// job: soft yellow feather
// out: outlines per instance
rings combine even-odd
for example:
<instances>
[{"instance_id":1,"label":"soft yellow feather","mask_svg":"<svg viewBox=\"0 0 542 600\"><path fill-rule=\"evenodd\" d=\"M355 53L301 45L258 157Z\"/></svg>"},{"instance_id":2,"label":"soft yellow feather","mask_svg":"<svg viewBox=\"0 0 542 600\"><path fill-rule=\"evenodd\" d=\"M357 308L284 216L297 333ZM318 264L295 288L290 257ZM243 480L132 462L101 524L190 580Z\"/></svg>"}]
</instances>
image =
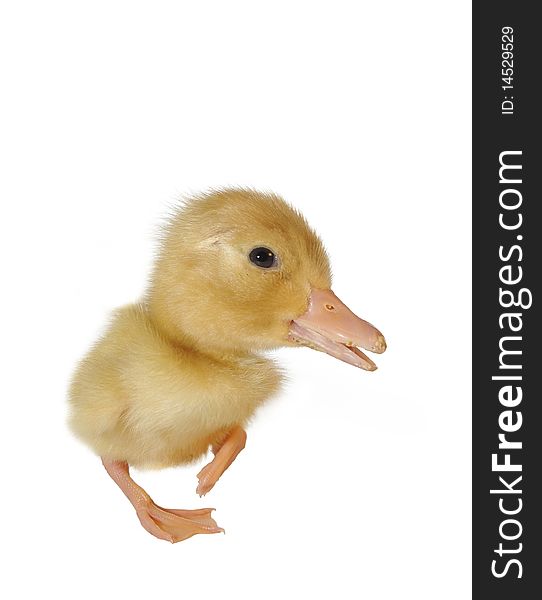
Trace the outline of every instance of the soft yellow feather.
<instances>
[{"instance_id":1,"label":"soft yellow feather","mask_svg":"<svg viewBox=\"0 0 542 600\"><path fill-rule=\"evenodd\" d=\"M329 263L323 245L301 215L276 195L240 189L225 189L190 199L173 215L163 233L161 245L145 296L141 302L117 310L107 331L78 366L70 390L70 423L72 430L100 456L120 460L139 467L163 467L187 463L201 456L233 426L246 424L260 405L279 389L281 378L280 372L271 359L259 355L261 351L290 344L286 339L290 321L305 312L311 287L327 289L331 283ZM280 268L267 270L256 268L247 258L251 248L262 245L271 248L280 259Z\"/></svg>"}]
</instances>

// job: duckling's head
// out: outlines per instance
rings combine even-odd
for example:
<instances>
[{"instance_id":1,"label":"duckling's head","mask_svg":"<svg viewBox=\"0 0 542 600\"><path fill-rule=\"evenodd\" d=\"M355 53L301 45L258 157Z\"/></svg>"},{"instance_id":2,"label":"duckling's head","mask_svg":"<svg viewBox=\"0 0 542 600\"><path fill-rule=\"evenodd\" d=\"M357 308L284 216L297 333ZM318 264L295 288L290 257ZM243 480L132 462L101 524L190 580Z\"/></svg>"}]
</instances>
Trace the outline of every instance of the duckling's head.
<instances>
[{"instance_id":1,"label":"duckling's head","mask_svg":"<svg viewBox=\"0 0 542 600\"><path fill-rule=\"evenodd\" d=\"M224 189L190 199L173 216L165 229L161 247L151 279L147 300L151 317L162 332L171 339L211 354L244 353L297 344L306 345L326 352L344 361L367 370L377 368L356 346L382 353L385 348L384 338L374 327L354 315L331 291L331 272L328 258L322 243L301 214L276 195L241 189Z\"/></svg>"}]
</instances>

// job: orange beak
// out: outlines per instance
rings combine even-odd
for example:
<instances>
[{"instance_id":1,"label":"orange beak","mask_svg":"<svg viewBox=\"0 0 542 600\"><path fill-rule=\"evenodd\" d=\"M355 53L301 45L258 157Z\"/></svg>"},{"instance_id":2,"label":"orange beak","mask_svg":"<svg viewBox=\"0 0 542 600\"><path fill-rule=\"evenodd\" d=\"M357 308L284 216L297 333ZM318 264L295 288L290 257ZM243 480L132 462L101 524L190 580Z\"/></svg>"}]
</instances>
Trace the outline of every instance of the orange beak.
<instances>
[{"instance_id":1,"label":"orange beak","mask_svg":"<svg viewBox=\"0 0 542 600\"><path fill-rule=\"evenodd\" d=\"M347 363L368 371L375 371L377 367L358 347L380 354L386 350L386 343L384 337L374 326L358 317L330 290L313 289L310 295L308 308L305 313L291 322L288 337L290 341L327 353Z\"/></svg>"}]
</instances>

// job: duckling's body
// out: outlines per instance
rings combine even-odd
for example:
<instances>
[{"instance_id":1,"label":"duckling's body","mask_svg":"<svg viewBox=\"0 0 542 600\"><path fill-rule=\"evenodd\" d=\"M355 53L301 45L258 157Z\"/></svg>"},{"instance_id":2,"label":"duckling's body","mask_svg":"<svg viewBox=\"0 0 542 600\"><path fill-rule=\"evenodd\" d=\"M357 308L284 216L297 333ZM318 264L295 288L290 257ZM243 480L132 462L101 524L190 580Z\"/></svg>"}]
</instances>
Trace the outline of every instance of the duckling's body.
<instances>
[{"instance_id":1,"label":"duckling's body","mask_svg":"<svg viewBox=\"0 0 542 600\"><path fill-rule=\"evenodd\" d=\"M368 371L377 368L356 346L382 353L385 348L384 338L373 326L355 316L330 290L331 274L328 258L321 242L301 215L276 195L236 189L216 191L190 200L168 222L143 302L117 310L107 331L80 364L74 376L70 392L72 430L100 456L107 471L132 503L144 528L158 538L176 542L197 534L223 531L210 516L212 509L182 510L160 508L130 477L129 466L161 468L191 462L212 450L215 458L198 473L197 494L207 494L245 446L245 426L258 407L276 392L280 384L280 370L260 352L281 346L308 345Z\"/></svg>"},{"instance_id":2,"label":"duckling's body","mask_svg":"<svg viewBox=\"0 0 542 600\"><path fill-rule=\"evenodd\" d=\"M136 467L161 468L188 463L206 454L210 446L218 444L234 426L244 427L257 408L279 388L280 373L272 361L257 355L245 354L214 356L173 343L160 333L152 322L145 304L134 304L118 310L106 333L81 363L75 375L71 390L72 413L71 428L101 456L116 460L123 460Z\"/></svg>"}]
</instances>

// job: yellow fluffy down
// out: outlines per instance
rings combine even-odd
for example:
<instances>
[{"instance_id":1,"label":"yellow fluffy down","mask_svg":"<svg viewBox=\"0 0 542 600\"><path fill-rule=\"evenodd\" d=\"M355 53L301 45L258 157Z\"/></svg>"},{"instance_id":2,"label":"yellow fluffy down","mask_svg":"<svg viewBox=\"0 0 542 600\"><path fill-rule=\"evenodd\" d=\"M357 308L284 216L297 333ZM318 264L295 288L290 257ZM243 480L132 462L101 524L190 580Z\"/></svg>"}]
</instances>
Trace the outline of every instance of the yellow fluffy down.
<instances>
[{"instance_id":1,"label":"yellow fluffy down","mask_svg":"<svg viewBox=\"0 0 542 600\"><path fill-rule=\"evenodd\" d=\"M78 366L70 390L70 425L73 431L100 456L126 461L133 466L158 468L190 462L207 452L210 444L218 441L235 425L245 425L259 405L275 393L280 385L280 372L272 361L259 355L259 351L289 344L287 338L289 322L305 312L311 287L330 288L329 263L321 242L298 213L277 196L246 190L221 190L188 200L168 222L146 296L139 304L123 307L115 312L109 328ZM248 255L251 249L259 246L271 248L278 258L276 268L262 269L249 262Z\"/></svg>"}]
</instances>

